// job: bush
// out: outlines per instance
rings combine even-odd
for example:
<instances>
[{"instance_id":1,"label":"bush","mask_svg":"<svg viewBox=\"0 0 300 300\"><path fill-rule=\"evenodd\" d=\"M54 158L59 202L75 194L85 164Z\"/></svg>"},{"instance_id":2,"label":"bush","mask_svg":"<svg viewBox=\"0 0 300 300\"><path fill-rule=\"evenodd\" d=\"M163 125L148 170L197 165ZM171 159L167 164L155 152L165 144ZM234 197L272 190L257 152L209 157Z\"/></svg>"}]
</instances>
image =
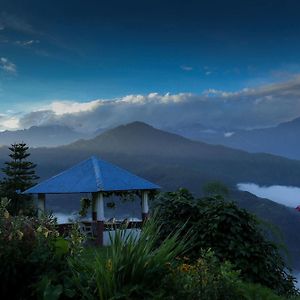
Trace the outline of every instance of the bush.
<instances>
[{"instance_id":1,"label":"bush","mask_svg":"<svg viewBox=\"0 0 300 300\"><path fill-rule=\"evenodd\" d=\"M166 277L163 283L164 285L165 294L163 299L172 299L176 300L185 299L196 300L200 299L213 300L227 300L241 299L239 290L237 288L241 281L239 277L239 272L233 270L232 266L228 261L221 264L218 261L211 250L201 252L201 256L195 263L190 263L188 258L184 258L184 261L171 268L170 275Z\"/></svg>"},{"instance_id":2,"label":"bush","mask_svg":"<svg viewBox=\"0 0 300 300\"><path fill-rule=\"evenodd\" d=\"M0 203L0 262L1 266L0 271L0 299L31 299L36 297L40 299L45 299L40 294L45 293L45 287L48 286L48 290L54 290L59 285L63 286L63 279L69 271L66 258L71 252L70 243L60 237L55 227L56 225L54 218L50 216L39 219L33 217L17 216L11 216L8 212L6 208L9 203L8 199L2 199Z\"/></svg>"},{"instance_id":3,"label":"bush","mask_svg":"<svg viewBox=\"0 0 300 300\"><path fill-rule=\"evenodd\" d=\"M279 294L283 294L288 295L297 293L294 284L294 279L285 265L284 261L280 255L277 247L265 238L255 217L244 210L237 207L235 203L229 201L225 201L220 197L208 197L201 199L195 199L185 188L178 191L160 194L153 205L159 213L162 229L160 233L162 239L177 227L186 224L186 230L190 230L193 237L193 242L190 250L188 256L192 259L196 260L199 256L202 249L212 249L216 256L221 262L228 261L235 265L236 270L241 270L241 275L244 280L261 284L275 290Z\"/></svg>"},{"instance_id":4,"label":"bush","mask_svg":"<svg viewBox=\"0 0 300 300\"><path fill-rule=\"evenodd\" d=\"M259 284L248 283L244 282L240 282L237 287L238 294L240 295L240 299L247 300L284 300L284 298L277 295L270 289Z\"/></svg>"}]
</instances>

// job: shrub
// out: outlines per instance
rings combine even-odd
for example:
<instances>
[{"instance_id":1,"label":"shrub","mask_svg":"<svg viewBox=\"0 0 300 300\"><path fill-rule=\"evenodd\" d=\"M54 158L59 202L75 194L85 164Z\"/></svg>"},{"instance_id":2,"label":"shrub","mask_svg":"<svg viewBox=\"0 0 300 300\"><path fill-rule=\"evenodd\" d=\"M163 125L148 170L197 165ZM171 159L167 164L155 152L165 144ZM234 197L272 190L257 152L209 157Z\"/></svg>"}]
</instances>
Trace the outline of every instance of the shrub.
<instances>
[{"instance_id":1,"label":"shrub","mask_svg":"<svg viewBox=\"0 0 300 300\"><path fill-rule=\"evenodd\" d=\"M176 300L185 299L196 300L201 299L212 300L241 299L239 290L236 288L241 282L238 271L234 271L231 264L227 262L220 264L211 250L203 251L200 258L198 258L196 262L192 263L186 258L176 266L170 268L171 270L170 275L166 277L163 283L164 285L165 294L163 299L172 299Z\"/></svg>"},{"instance_id":2,"label":"shrub","mask_svg":"<svg viewBox=\"0 0 300 300\"><path fill-rule=\"evenodd\" d=\"M247 281L261 284L276 290L277 294L295 294L294 279L290 274L276 246L265 238L260 228L260 224L255 217L246 211L237 207L235 203L229 201L225 201L220 197L208 197L201 199L195 199L186 189L182 189L176 192L172 192L161 194L156 200L154 206L159 213L162 229L160 233L162 239L177 227L186 224L186 230L190 230L193 237L193 241L188 256L195 260L199 257L202 249L212 249L216 256L221 262L225 261L229 261L236 266L236 269L241 270L241 277Z\"/></svg>"},{"instance_id":3,"label":"shrub","mask_svg":"<svg viewBox=\"0 0 300 300\"><path fill-rule=\"evenodd\" d=\"M55 290L56 286L63 285L63 279L69 271L66 258L75 246L72 248L68 245L73 245L60 237L55 227L56 224L54 218L50 216L46 216L42 219L38 219L33 217L17 216L11 216L6 208L9 203L8 199L2 199L0 203L0 262L1 266L0 271L0 299L30 299L36 297L43 299L43 297L37 295L44 293L44 287L48 286L48 290Z\"/></svg>"},{"instance_id":4,"label":"shrub","mask_svg":"<svg viewBox=\"0 0 300 300\"><path fill-rule=\"evenodd\" d=\"M168 263L184 252L187 246L186 238L179 239L180 231L168 235L157 248L157 243L158 233L160 229L156 221L151 220L147 222L143 229L139 238L135 235L130 234L126 234L125 230L117 230L112 240L112 245L108 250L106 255L102 255L96 252L92 260L78 259L70 261L73 271L73 284L77 287L82 299L91 299L95 298L102 299L158 299L161 292L160 288L162 280L169 272Z\"/></svg>"},{"instance_id":5,"label":"shrub","mask_svg":"<svg viewBox=\"0 0 300 300\"><path fill-rule=\"evenodd\" d=\"M244 282L240 282L237 287L238 294L239 294L241 299L246 300L284 300L284 298L277 295L269 288L259 285L261 284L256 284Z\"/></svg>"}]
</instances>

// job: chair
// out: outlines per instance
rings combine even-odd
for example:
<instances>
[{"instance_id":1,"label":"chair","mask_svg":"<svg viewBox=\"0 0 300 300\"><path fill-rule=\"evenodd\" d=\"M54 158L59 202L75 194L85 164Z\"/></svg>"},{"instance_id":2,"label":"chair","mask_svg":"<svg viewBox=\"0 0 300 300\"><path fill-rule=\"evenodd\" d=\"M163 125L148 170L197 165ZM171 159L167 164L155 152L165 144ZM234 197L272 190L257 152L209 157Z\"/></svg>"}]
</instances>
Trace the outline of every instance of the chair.
<instances>
[{"instance_id":1,"label":"chair","mask_svg":"<svg viewBox=\"0 0 300 300\"><path fill-rule=\"evenodd\" d=\"M94 237L93 231L92 228L92 224L90 223L80 223L80 232L86 236L86 237L90 238Z\"/></svg>"}]
</instances>

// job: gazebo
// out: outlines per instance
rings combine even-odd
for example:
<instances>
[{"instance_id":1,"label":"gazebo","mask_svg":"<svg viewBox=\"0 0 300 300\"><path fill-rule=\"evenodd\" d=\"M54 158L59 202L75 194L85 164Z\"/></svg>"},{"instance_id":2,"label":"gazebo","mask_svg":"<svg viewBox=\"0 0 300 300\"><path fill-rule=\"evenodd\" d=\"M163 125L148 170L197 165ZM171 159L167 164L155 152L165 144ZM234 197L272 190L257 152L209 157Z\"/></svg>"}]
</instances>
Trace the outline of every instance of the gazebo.
<instances>
[{"instance_id":1,"label":"gazebo","mask_svg":"<svg viewBox=\"0 0 300 300\"><path fill-rule=\"evenodd\" d=\"M141 192L142 208L142 218L143 222L147 218L149 210L148 204L149 192L160 189L159 186L147 180L133 174L121 168L94 156L79 163L76 165L42 182L23 192L25 194L34 194L38 195L38 213L40 217L45 210L46 194L63 194L88 193L92 193L92 218L93 222L96 226L97 238L97 244L103 245L104 221L105 221L104 206L104 194L108 192Z\"/></svg>"}]
</instances>

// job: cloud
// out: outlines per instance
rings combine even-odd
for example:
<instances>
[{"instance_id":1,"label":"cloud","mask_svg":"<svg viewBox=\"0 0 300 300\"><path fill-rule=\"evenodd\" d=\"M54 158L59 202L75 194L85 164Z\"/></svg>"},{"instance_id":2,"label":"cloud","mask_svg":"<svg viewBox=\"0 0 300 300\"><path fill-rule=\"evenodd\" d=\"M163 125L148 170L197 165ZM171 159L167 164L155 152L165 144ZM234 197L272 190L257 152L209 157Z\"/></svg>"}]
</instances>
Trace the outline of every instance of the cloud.
<instances>
[{"instance_id":1,"label":"cloud","mask_svg":"<svg viewBox=\"0 0 300 300\"><path fill-rule=\"evenodd\" d=\"M38 40L32 40L34 39L30 40L16 41L14 43L17 45L25 47L32 46L34 44L38 44L41 42Z\"/></svg>"},{"instance_id":2,"label":"cloud","mask_svg":"<svg viewBox=\"0 0 300 300\"><path fill-rule=\"evenodd\" d=\"M224 132L224 137L225 137L227 138L232 136L236 133L233 132L226 132L225 134Z\"/></svg>"},{"instance_id":3,"label":"cloud","mask_svg":"<svg viewBox=\"0 0 300 300\"><path fill-rule=\"evenodd\" d=\"M0 68L6 72L12 74L16 74L17 72L16 65L6 58L5 57L1 57L0 60Z\"/></svg>"},{"instance_id":4,"label":"cloud","mask_svg":"<svg viewBox=\"0 0 300 300\"><path fill-rule=\"evenodd\" d=\"M182 65L179 67L184 71L192 71L194 68L192 66Z\"/></svg>"},{"instance_id":5,"label":"cloud","mask_svg":"<svg viewBox=\"0 0 300 300\"><path fill-rule=\"evenodd\" d=\"M66 101L61 101L63 102L56 101L50 104L49 107L50 111L54 112L56 115L73 114L90 111L92 111L99 106L101 101L99 100L94 100L96 101L85 102L87 103L82 103Z\"/></svg>"},{"instance_id":6,"label":"cloud","mask_svg":"<svg viewBox=\"0 0 300 300\"><path fill-rule=\"evenodd\" d=\"M48 125L55 124L66 125L80 131L92 131L102 128L108 128L135 121L144 121L159 128L170 127L177 127L194 124L202 124L211 129L218 128L226 128L228 133L240 128L255 128L273 126L300 116L300 77L295 77L293 80L259 87L254 89L245 88L239 91L225 91L214 89L209 89L200 94L185 93L171 94L165 94L151 93L147 95L129 95L116 99L100 99L84 102L55 100L46 105L36 107L21 116L17 115L19 128L27 128L34 125Z\"/></svg>"},{"instance_id":7,"label":"cloud","mask_svg":"<svg viewBox=\"0 0 300 300\"><path fill-rule=\"evenodd\" d=\"M4 114L0 115L0 130L11 130L18 129L19 127L19 118L15 116L11 116L3 115Z\"/></svg>"},{"instance_id":8,"label":"cloud","mask_svg":"<svg viewBox=\"0 0 300 300\"><path fill-rule=\"evenodd\" d=\"M0 30L12 30L20 32L27 34L36 34L37 32L32 26L24 20L14 15L10 14L9 14L6 12L1 12L0 15Z\"/></svg>"},{"instance_id":9,"label":"cloud","mask_svg":"<svg viewBox=\"0 0 300 300\"><path fill-rule=\"evenodd\" d=\"M208 66L204 66L203 69L205 75L208 76L212 74L216 71L216 70L215 66L214 68Z\"/></svg>"}]
</instances>

